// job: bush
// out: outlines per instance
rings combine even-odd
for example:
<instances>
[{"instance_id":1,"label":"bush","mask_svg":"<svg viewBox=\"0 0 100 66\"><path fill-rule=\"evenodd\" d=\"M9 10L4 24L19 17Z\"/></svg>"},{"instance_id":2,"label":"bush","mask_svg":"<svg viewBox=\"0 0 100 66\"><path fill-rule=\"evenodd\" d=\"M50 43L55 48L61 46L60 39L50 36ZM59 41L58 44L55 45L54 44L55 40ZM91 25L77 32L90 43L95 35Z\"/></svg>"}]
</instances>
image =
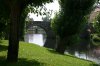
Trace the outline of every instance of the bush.
<instances>
[{"instance_id":1,"label":"bush","mask_svg":"<svg viewBox=\"0 0 100 66\"><path fill-rule=\"evenodd\" d=\"M93 41L96 42L100 42L100 36L99 38L98 34L95 34L93 37Z\"/></svg>"},{"instance_id":2,"label":"bush","mask_svg":"<svg viewBox=\"0 0 100 66\"><path fill-rule=\"evenodd\" d=\"M93 45L97 46L100 45L100 36L97 35L99 34L93 34L92 41Z\"/></svg>"}]
</instances>

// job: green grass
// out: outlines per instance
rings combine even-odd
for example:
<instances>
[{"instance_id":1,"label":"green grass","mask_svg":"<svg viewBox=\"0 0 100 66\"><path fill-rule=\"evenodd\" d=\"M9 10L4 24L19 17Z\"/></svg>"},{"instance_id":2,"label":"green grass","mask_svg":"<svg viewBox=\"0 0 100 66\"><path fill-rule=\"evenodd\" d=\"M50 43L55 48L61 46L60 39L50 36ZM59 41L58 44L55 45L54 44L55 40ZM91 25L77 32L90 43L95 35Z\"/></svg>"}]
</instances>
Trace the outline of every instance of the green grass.
<instances>
[{"instance_id":1,"label":"green grass","mask_svg":"<svg viewBox=\"0 0 100 66\"><path fill-rule=\"evenodd\" d=\"M7 45L8 45L7 41L3 40L0 44L0 66L98 66L96 64L90 61L83 60L70 55L61 55L50 49L49 49L35 45L36 44L31 44L23 42L20 42L19 55L19 59L17 63L6 63L5 59L6 61L7 49Z\"/></svg>"}]
</instances>

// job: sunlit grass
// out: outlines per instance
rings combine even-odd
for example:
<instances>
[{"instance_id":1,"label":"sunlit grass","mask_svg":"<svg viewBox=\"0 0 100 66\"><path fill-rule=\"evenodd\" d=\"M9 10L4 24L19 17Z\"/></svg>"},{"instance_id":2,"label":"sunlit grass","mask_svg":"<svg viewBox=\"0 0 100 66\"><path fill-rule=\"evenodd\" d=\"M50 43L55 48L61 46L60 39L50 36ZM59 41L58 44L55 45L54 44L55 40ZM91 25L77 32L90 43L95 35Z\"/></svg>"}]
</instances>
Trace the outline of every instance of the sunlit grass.
<instances>
[{"instance_id":1,"label":"sunlit grass","mask_svg":"<svg viewBox=\"0 0 100 66\"><path fill-rule=\"evenodd\" d=\"M69 55L61 55L57 53L53 50L38 46L37 45L23 42L20 42L19 53L19 61L16 63L9 64L5 62L6 57L7 53L7 45L8 45L7 41L5 41L3 40L0 44L1 48L0 46L0 66L97 66L92 62L88 61L76 58L76 57Z\"/></svg>"}]
</instances>

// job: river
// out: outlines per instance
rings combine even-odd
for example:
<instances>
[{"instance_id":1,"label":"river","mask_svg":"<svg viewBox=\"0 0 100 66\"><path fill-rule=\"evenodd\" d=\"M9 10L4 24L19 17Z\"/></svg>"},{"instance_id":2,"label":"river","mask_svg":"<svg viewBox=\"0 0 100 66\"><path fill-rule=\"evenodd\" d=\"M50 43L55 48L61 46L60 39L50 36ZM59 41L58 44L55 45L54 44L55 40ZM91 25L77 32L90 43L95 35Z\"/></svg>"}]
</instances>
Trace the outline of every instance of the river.
<instances>
[{"instance_id":1,"label":"river","mask_svg":"<svg viewBox=\"0 0 100 66\"><path fill-rule=\"evenodd\" d=\"M44 45L45 39L42 34L26 34L25 36L25 40L24 38L25 42L37 44L37 45L42 46Z\"/></svg>"}]
</instances>

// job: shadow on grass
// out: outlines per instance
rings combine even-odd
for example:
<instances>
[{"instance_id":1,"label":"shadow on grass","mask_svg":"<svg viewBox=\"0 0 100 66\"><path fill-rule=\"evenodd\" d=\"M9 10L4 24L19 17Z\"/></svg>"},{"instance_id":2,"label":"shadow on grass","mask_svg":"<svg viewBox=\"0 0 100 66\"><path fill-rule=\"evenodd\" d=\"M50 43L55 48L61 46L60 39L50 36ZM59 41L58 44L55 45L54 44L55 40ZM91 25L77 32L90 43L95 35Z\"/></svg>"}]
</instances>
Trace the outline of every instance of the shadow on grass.
<instances>
[{"instance_id":1,"label":"shadow on grass","mask_svg":"<svg viewBox=\"0 0 100 66\"><path fill-rule=\"evenodd\" d=\"M2 45L0 43L0 51L4 51L7 50L8 46Z\"/></svg>"},{"instance_id":2,"label":"shadow on grass","mask_svg":"<svg viewBox=\"0 0 100 66\"><path fill-rule=\"evenodd\" d=\"M50 53L59 54L59 55L68 56L74 58L83 60L89 62L90 62L92 63L88 66L100 66L98 64L91 62L93 61L83 59L81 58L76 57L76 56L64 54L61 54L52 49L47 49Z\"/></svg>"},{"instance_id":3,"label":"shadow on grass","mask_svg":"<svg viewBox=\"0 0 100 66\"><path fill-rule=\"evenodd\" d=\"M48 49L47 47L47 49L50 53L62 55L66 55L64 54L62 54L57 52L53 49Z\"/></svg>"},{"instance_id":4,"label":"shadow on grass","mask_svg":"<svg viewBox=\"0 0 100 66\"><path fill-rule=\"evenodd\" d=\"M0 38L0 43L2 43L1 39Z\"/></svg>"},{"instance_id":5,"label":"shadow on grass","mask_svg":"<svg viewBox=\"0 0 100 66\"><path fill-rule=\"evenodd\" d=\"M34 59L32 60L28 60L24 58L22 59L23 58L19 59L19 63L18 61L17 66L44 66L46 64L41 62L40 62Z\"/></svg>"},{"instance_id":6,"label":"shadow on grass","mask_svg":"<svg viewBox=\"0 0 100 66\"><path fill-rule=\"evenodd\" d=\"M48 49L47 47L47 50L51 53L58 54L60 53L58 53L54 50L52 49Z\"/></svg>"},{"instance_id":7,"label":"shadow on grass","mask_svg":"<svg viewBox=\"0 0 100 66\"><path fill-rule=\"evenodd\" d=\"M7 57L2 56L1 58L0 56L0 66L6 66L6 60L5 62L6 58Z\"/></svg>"},{"instance_id":8,"label":"shadow on grass","mask_svg":"<svg viewBox=\"0 0 100 66\"><path fill-rule=\"evenodd\" d=\"M36 60L28 60L24 58L20 58L18 62L14 63L8 63L6 62L6 58L4 57L0 57L0 66L46 66L46 64L38 61ZM92 63L88 66L100 66L94 63ZM48 65L47 64L47 66L48 66Z\"/></svg>"},{"instance_id":9,"label":"shadow on grass","mask_svg":"<svg viewBox=\"0 0 100 66\"><path fill-rule=\"evenodd\" d=\"M93 63L94 64L90 64L90 66L100 66L100 65Z\"/></svg>"},{"instance_id":10,"label":"shadow on grass","mask_svg":"<svg viewBox=\"0 0 100 66\"><path fill-rule=\"evenodd\" d=\"M18 62L13 63L15 62L12 63L7 63L5 57L0 57L0 66L44 66L46 64L44 63L43 63L33 59L34 60L28 60L24 58L20 58L18 61Z\"/></svg>"},{"instance_id":11,"label":"shadow on grass","mask_svg":"<svg viewBox=\"0 0 100 66\"><path fill-rule=\"evenodd\" d=\"M76 56L68 54L61 54L52 49L47 49L50 53L59 54L60 55L67 56L75 58L78 58Z\"/></svg>"}]
</instances>

